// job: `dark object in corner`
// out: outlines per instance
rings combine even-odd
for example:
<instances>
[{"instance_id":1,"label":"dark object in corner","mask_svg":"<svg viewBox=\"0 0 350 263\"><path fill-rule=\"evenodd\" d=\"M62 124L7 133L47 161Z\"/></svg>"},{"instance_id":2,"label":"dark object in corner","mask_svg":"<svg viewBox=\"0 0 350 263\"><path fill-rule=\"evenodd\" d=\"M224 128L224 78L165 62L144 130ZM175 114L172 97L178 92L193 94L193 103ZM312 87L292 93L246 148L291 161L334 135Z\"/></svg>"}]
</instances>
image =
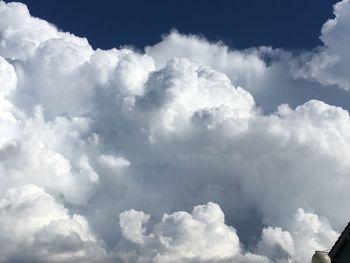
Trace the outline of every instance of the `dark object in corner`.
<instances>
[{"instance_id":1,"label":"dark object in corner","mask_svg":"<svg viewBox=\"0 0 350 263\"><path fill-rule=\"evenodd\" d=\"M349 223L343 231L338 239L332 248L329 253L328 253L332 263L349 263L350 261L350 221Z\"/></svg>"}]
</instances>

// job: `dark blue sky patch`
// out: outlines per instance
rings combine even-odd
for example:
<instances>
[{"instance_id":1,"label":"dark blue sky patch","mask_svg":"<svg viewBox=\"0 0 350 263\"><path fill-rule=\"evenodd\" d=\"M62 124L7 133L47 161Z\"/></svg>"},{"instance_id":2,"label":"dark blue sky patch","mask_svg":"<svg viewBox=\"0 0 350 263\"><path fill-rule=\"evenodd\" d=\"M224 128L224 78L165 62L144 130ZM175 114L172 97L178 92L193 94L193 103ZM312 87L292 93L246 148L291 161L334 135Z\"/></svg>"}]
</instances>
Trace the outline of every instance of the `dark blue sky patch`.
<instances>
[{"instance_id":1,"label":"dark blue sky patch","mask_svg":"<svg viewBox=\"0 0 350 263\"><path fill-rule=\"evenodd\" d=\"M182 33L200 34L213 41L221 40L236 48L246 48L254 46L265 45L290 49L308 49L321 44L319 39L320 29L325 21L333 16L332 11L335 0L234 0L212 0L190 1L186 0L168 1L153 0L149 1L135 0L125 1L101 0L97 2L93 1L77 0L72 1L52 0L48 1L20 0L27 5L32 15L39 17L57 25L61 29L87 38L93 47L106 49L123 45L133 45L138 48L158 42L163 34L168 33L171 29L175 28Z\"/></svg>"}]
</instances>

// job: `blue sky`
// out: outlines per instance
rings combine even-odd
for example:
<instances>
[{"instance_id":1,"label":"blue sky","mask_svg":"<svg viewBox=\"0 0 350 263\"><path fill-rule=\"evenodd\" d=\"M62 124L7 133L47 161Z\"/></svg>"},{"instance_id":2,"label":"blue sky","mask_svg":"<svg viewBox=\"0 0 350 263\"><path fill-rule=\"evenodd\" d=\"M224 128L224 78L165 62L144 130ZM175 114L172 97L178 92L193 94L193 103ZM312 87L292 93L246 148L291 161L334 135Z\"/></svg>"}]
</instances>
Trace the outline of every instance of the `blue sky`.
<instances>
[{"instance_id":1,"label":"blue sky","mask_svg":"<svg viewBox=\"0 0 350 263\"><path fill-rule=\"evenodd\" d=\"M98 2L81 0L69 1L52 0L48 1L24 0L33 15L43 18L56 25L63 30L71 32L79 36L87 37L94 47L107 48L123 45L133 45L139 48L156 43L160 40L160 36L175 28L182 33L200 34L213 41L223 41L237 48L245 48L263 45L272 46L276 48L301 49L311 48L320 45L319 31L324 22L333 16L332 10L335 0L268 0L264 1L258 0L218 0L188 1L184 0L174 1L162 1L156 0L146 1L138 0L124 1L102 0Z\"/></svg>"}]
</instances>

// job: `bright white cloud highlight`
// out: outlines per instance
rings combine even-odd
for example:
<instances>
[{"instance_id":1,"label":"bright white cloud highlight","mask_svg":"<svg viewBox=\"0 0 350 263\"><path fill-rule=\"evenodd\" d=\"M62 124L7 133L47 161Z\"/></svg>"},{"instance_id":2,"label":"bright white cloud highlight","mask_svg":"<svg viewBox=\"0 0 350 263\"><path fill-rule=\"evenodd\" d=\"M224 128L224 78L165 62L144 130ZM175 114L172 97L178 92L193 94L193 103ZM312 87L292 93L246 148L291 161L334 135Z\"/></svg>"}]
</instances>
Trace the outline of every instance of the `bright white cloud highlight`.
<instances>
[{"instance_id":1,"label":"bright white cloud highlight","mask_svg":"<svg viewBox=\"0 0 350 263\"><path fill-rule=\"evenodd\" d=\"M149 221L149 215L133 210L126 211L120 214L120 224L124 238L130 241L136 245L141 254L136 256L135 261L152 262L170 262L201 261L216 261L235 256L239 251L239 240L234 229L224 224L224 215L219 206L213 203L209 203L206 205L194 207L191 214L184 212L177 212L170 215L164 214L160 223L154 225L152 233L145 235L145 228L142 226Z\"/></svg>"}]
</instances>

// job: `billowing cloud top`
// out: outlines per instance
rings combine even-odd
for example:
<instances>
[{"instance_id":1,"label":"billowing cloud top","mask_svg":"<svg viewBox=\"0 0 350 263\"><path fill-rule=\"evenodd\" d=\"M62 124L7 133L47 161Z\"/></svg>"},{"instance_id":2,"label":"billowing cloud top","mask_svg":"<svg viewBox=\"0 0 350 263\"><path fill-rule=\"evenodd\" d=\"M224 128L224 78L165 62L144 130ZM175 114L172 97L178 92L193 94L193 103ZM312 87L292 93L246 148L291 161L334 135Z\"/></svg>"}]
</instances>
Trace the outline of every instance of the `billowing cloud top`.
<instances>
[{"instance_id":1,"label":"billowing cloud top","mask_svg":"<svg viewBox=\"0 0 350 263\"><path fill-rule=\"evenodd\" d=\"M260 47L243 50L233 50L221 43L211 43L201 37L171 32L159 43L140 52L129 49L94 50L85 39L60 31L52 24L31 16L26 6L20 3L0 3L0 262L214 262L265 263L308 262L314 250L329 249L349 218L350 117L344 100L349 99L350 35L350 1L344 0L335 5L335 18L326 22L321 31L322 46L310 51L296 52Z\"/></svg>"}]
</instances>

